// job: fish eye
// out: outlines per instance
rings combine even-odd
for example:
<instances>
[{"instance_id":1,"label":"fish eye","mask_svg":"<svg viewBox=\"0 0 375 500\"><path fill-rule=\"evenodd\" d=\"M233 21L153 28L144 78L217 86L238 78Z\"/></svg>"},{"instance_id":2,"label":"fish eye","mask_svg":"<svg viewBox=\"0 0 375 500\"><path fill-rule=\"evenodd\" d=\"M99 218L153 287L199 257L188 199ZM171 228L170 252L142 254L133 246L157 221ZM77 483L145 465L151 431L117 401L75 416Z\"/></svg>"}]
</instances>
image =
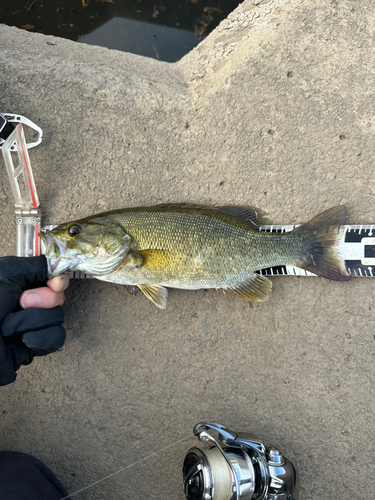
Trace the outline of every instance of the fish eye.
<instances>
[{"instance_id":1,"label":"fish eye","mask_svg":"<svg viewBox=\"0 0 375 500\"><path fill-rule=\"evenodd\" d=\"M76 225L72 225L68 230L70 236L74 237L82 233L82 228L80 226Z\"/></svg>"}]
</instances>

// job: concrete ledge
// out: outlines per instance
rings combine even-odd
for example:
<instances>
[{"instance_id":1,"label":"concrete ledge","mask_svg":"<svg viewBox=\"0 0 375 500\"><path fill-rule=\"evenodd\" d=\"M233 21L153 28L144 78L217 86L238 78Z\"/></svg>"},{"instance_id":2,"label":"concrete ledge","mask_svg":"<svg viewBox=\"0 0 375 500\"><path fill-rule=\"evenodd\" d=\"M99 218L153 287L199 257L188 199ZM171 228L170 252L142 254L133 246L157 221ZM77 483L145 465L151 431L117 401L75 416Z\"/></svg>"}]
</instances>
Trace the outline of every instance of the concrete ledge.
<instances>
[{"instance_id":1,"label":"concrete ledge","mask_svg":"<svg viewBox=\"0 0 375 500\"><path fill-rule=\"evenodd\" d=\"M374 223L374 50L375 6L368 0L332 2L246 0L200 46L174 65L153 60L0 26L0 111L21 112L45 129L44 144L30 153L46 223L57 223L116 207L178 201L223 204L252 204L266 210L275 223L299 223L338 203L348 205L349 223ZM63 351L39 360L21 370L16 384L1 389L1 447L34 454L46 462L73 492L190 434L194 424L205 419L252 432L261 439L280 448L299 468L302 487L301 500L372 499L374 436L374 282L370 279L354 279L348 283L337 283L318 278L275 278L272 299L268 303L252 305L234 297L207 292L171 291L166 312L159 311L141 295L130 296L124 287L93 281L71 283L66 306L67 344ZM180 469L185 452L195 441L189 440L76 496L79 498L182 500ZM4 168L0 170L1 255L13 254L15 247L12 200Z\"/></svg>"}]
</instances>

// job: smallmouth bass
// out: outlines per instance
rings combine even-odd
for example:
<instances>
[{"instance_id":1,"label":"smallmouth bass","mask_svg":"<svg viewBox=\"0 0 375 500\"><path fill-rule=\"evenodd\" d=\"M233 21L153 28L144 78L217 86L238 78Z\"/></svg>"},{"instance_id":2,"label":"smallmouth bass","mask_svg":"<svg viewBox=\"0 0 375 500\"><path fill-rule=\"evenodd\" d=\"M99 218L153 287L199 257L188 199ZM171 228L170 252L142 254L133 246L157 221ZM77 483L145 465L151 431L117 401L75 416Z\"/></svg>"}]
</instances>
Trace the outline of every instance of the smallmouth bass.
<instances>
[{"instance_id":1,"label":"smallmouth bass","mask_svg":"<svg viewBox=\"0 0 375 500\"><path fill-rule=\"evenodd\" d=\"M294 265L330 279L347 281L351 278L337 248L346 218L346 206L333 207L290 232L280 234L260 232L258 227L269 223L263 212L253 207L211 207L188 204L168 204L149 207L129 208L103 213L60 225L48 232L39 233L45 244L50 277L69 271L80 271L104 281L127 285L136 285L159 308L165 309L168 295L166 287L195 290L205 288L215 288L248 300L263 301L268 299L271 289L271 281L255 272L268 267L287 265Z\"/></svg>"}]
</instances>

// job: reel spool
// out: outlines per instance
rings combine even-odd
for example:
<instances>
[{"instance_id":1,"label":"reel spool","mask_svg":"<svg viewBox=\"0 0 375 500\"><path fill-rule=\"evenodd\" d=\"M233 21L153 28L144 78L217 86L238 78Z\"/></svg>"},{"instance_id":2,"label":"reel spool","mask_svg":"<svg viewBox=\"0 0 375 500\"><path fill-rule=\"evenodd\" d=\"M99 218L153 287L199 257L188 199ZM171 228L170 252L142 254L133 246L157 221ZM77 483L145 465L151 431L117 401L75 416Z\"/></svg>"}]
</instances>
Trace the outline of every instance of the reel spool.
<instances>
[{"instance_id":1,"label":"reel spool","mask_svg":"<svg viewBox=\"0 0 375 500\"><path fill-rule=\"evenodd\" d=\"M186 500L299 500L299 482L296 470L291 462L280 454L276 449L270 448L266 449L260 441L254 440L248 433L236 433L219 424L202 422L194 426L194 433L199 440L209 442L213 444L210 448L203 450L197 447L191 448L186 455L183 466L183 483ZM218 433L218 440L213 436L212 432Z\"/></svg>"}]
</instances>

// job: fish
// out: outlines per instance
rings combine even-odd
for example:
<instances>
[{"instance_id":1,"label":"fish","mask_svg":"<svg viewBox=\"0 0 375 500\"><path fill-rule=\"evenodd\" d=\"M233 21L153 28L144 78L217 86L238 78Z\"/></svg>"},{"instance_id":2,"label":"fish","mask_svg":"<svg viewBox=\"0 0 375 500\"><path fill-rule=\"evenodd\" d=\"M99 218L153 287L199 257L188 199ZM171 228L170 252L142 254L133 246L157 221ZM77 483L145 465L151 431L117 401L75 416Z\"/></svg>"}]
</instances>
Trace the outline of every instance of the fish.
<instances>
[{"instance_id":1,"label":"fish","mask_svg":"<svg viewBox=\"0 0 375 500\"><path fill-rule=\"evenodd\" d=\"M184 203L120 209L102 213L59 225L50 231L39 233L45 244L49 278L65 272L80 271L103 281L136 286L159 308L166 309L168 293L167 288L175 288L192 290L213 288L252 301L265 301L270 297L272 281L258 273L261 269L284 265L293 265L329 279L344 281L351 279L338 248L339 241L343 234L346 217L346 206L340 205L329 209L291 231L284 233L271 233L259 230L262 225L270 224L263 211L251 206L209 206Z\"/></svg>"}]
</instances>

